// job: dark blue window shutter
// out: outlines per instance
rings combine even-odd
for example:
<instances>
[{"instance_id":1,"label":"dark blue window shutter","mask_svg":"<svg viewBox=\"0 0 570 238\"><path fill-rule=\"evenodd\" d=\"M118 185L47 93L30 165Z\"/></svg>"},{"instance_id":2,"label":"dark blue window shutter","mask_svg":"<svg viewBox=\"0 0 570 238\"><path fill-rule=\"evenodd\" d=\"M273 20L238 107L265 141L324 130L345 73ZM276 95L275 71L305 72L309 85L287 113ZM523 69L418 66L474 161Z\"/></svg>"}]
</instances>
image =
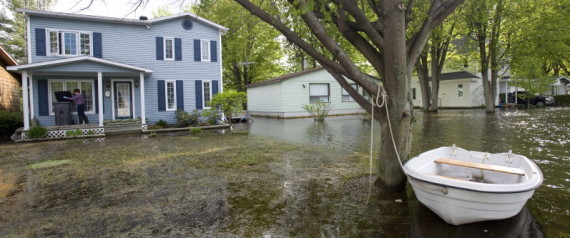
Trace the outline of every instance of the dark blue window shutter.
<instances>
[{"instance_id":1,"label":"dark blue window shutter","mask_svg":"<svg viewBox=\"0 0 570 238\"><path fill-rule=\"evenodd\" d=\"M164 46L163 37L156 37L156 59L159 60L164 60Z\"/></svg>"},{"instance_id":2,"label":"dark blue window shutter","mask_svg":"<svg viewBox=\"0 0 570 238\"><path fill-rule=\"evenodd\" d=\"M103 57L102 50L102 35L101 33L93 32L93 57L101 58Z\"/></svg>"},{"instance_id":3,"label":"dark blue window shutter","mask_svg":"<svg viewBox=\"0 0 570 238\"><path fill-rule=\"evenodd\" d=\"M175 43L175 61L181 61L182 59L182 45L181 38L175 38L174 45Z\"/></svg>"},{"instance_id":4,"label":"dark blue window shutter","mask_svg":"<svg viewBox=\"0 0 570 238\"><path fill-rule=\"evenodd\" d=\"M195 82L195 86L196 104L196 109L203 109L202 94L202 81L200 80L196 80Z\"/></svg>"},{"instance_id":5,"label":"dark blue window shutter","mask_svg":"<svg viewBox=\"0 0 570 238\"><path fill-rule=\"evenodd\" d=\"M39 79L37 80L38 92L38 97L39 115L42 116L49 116L49 100L48 83L47 79Z\"/></svg>"},{"instance_id":6,"label":"dark blue window shutter","mask_svg":"<svg viewBox=\"0 0 570 238\"><path fill-rule=\"evenodd\" d=\"M46 50L46 30L42 28L37 28L35 29L36 43L36 55L39 56L46 56L47 51Z\"/></svg>"},{"instance_id":7,"label":"dark blue window shutter","mask_svg":"<svg viewBox=\"0 0 570 238\"><path fill-rule=\"evenodd\" d=\"M212 96L218 93L219 89L218 80L213 80L212 83Z\"/></svg>"},{"instance_id":8,"label":"dark blue window shutter","mask_svg":"<svg viewBox=\"0 0 570 238\"><path fill-rule=\"evenodd\" d=\"M217 62L217 41L211 41L211 48L210 46L211 52L211 62Z\"/></svg>"},{"instance_id":9,"label":"dark blue window shutter","mask_svg":"<svg viewBox=\"0 0 570 238\"><path fill-rule=\"evenodd\" d=\"M158 106L158 111L166 111L166 106L165 87L165 81L163 80L159 80L158 79L157 84Z\"/></svg>"},{"instance_id":10,"label":"dark blue window shutter","mask_svg":"<svg viewBox=\"0 0 570 238\"><path fill-rule=\"evenodd\" d=\"M194 42L194 60L197 61L201 61L201 43L199 39L195 39Z\"/></svg>"},{"instance_id":11,"label":"dark blue window shutter","mask_svg":"<svg viewBox=\"0 0 570 238\"><path fill-rule=\"evenodd\" d=\"M177 109L179 109L184 110L184 100L183 85L183 81L181 80L177 80L176 83L176 91L177 89L176 95Z\"/></svg>"}]
</instances>

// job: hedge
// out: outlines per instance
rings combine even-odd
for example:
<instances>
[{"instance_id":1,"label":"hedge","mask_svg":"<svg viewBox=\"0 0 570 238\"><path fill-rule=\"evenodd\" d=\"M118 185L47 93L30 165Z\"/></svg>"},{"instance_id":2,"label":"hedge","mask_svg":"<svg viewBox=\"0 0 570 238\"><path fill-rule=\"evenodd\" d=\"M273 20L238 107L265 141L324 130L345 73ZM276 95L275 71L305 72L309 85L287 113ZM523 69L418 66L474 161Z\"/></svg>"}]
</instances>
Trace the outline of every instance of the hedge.
<instances>
[{"instance_id":1,"label":"hedge","mask_svg":"<svg viewBox=\"0 0 570 238\"><path fill-rule=\"evenodd\" d=\"M14 112L0 111L0 138L8 138L19 128L23 126L22 112Z\"/></svg>"}]
</instances>

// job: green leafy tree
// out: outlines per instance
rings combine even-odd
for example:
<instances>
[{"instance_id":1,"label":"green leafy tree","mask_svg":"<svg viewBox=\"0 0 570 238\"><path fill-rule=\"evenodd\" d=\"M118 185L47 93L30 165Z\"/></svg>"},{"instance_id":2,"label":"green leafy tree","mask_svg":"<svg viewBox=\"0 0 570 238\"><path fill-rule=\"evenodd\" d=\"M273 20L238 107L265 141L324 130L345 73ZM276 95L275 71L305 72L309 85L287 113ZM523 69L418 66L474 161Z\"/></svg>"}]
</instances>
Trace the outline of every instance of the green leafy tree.
<instances>
[{"instance_id":1,"label":"green leafy tree","mask_svg":"<svg viewBox=\"0 0 570 238\"><path fill-rule=\"evenodd\" d=\"M513 79L514 83L519 87L525 89L525 94L519 94L518 96L526 100L526 107L529 108L531 99L537 95L547 91L550 89L550 85L555 82L554 78L548 75L544 72L542 68L543 64L542 60L532 57L524 57L526 58L517 60L516 64L513 64L513 70L517 72L517 74Z\"/></svg>"},{"instance_id":2,"label":"green leafy tree","mask_svg":"<svg viewBox=\"0 0 570 238\"><path fill-rule=\"evenodd\" d=\"M217 108L223 112L229 119L231 125L232 114L235 112L243 111L243 104L247 101L246 93L242 92L238 92L230 89L225 91L222 93L218 93L214 95L211 101L212 108Z\"/></svg>"},{"instance_id":3,"label":"green leafy tree","mask_svg":"<svg viewBox=\"0 0 570 238\"><path fill-rule=\"evenodd\" d=\"M282 60L284 54L282 46L279 39L279 32L251 14L231 0L202 0L191 7L191 11L200 16L230 29L222 37L223 67L223 78L225 87L241 92L246 92L245 86L252 83L280 76L286 72ZM266 1L261 4L267 7L270 3Z\"/></svg>"},{"instance_id":4,"label":"green leafy tree","mask_svg":"<svg viewBox=\"0 0 570 238\"><path fill-rule=\"evenodd\" d=\"M19 63L27 63L26 44L26 22L25 17L21 14L16 12L16 8L21 8L37 10L49 10L55 2L55 0L0 0L3 6L11 12L4 11L0 12L0 21L1 25L0 30L0 45Z\"/></svg>"},{"instance_id":5,"label":"green leafy tree","mask_svg":"<svg viewBox=\"0 0 570 238\"><path fill-rule=\"evenodd\" d=\"M464 0L431 0L421 9L416 3L424 1L381 0L356 0L352 1L336 0L329 1L321 0L313 1L301 0L275 1L276 7L266 8L253 0L234 0L246 9L281 32L288 40L313 58L333 76L336 80L360 106L369 112L381 109L374 105L350 85L346 78L355 82L371 95L376 95L380 90L375 78L361 68L372 69L380 78L389 100L385 103L391 114L376 113L374 119L380 122L382 132L381 136L378 178L375 184L390 191L402 191L405 186L405 176L400 168L397 155L405 159L409 156L411 141L411 126L413 119L413 107L410 94L410 80L414 66L424 47L432 30L440 25ZM290 27L289 20L308 28L309 36ZM393 147L387 120L390 120L395 142L397 149ZM360 65L360 58L366 59L367 68ZM419 21L412 27L411 21ZM315 39L319 44L310 44Z\"/></svg>"}]
</instances>

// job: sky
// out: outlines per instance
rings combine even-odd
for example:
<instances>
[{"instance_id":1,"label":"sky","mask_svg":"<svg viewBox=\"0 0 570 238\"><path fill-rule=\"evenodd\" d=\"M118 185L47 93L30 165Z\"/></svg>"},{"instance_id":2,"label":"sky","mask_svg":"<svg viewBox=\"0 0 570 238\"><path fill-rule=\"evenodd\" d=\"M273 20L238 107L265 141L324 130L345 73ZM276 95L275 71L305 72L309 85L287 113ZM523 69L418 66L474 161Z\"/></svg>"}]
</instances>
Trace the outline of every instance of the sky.
<instances>
[{"instance_id":1,"label":"sky","mask_svg":"<svg viewBox=\"0 0 570 238\"><path fill-rule=\"evenodd\" d=\"M56 5L50 10L57 12L74 13L90 15L105 16L123 18L138 19L139 16L146 16L152 19L152 12L156 10L159 7L167 5L171 13L178 13L182 11L180 8L181 3L187 5L195 1L192 0L148 0L148 4L145 6L140 6L134 13L135 4L139 0L93 0L93 4L88 9L80 10L88 6L90 0L57 0Z\"/></svg>"}]
</instances>

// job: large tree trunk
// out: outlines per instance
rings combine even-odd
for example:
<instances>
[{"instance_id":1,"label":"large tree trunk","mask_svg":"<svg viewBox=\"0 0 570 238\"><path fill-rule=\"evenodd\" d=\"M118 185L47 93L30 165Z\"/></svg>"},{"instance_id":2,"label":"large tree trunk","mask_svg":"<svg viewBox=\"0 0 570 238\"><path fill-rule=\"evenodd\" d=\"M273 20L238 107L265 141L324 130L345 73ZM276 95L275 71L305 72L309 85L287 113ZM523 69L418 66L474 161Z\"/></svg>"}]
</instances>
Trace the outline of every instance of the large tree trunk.
<instances>
[{"instance_id":1,"label":"large tree trunk","mask_svg":"<svg viewBox=\"0 0 570 238\"><path fill-rule=\"evenodd\" d=\"M386 33L384 38L385 44L391 46L385 48L384 55L384 79L386 91L388 92L387 106L389 111L389 119L385 113L379 114L379 118L382 132L381 136L379 160L379 171L376 185L393 192L402 191L405 187L406 178L400 166L397 153L402 160L407 159L410 149L412 133L411 131L412 115L412 106L409 99L410 81L408 78L408 71L405 35L405 21L404 8L398 8L399 0L393 0L387 4L383 14L384 18L383 25ZM390 131L394 137L395 143L398 147L396 152L393 144ZM391 131L388 125L388 119L391 123Z\"/></svg>"}]
</instances>

